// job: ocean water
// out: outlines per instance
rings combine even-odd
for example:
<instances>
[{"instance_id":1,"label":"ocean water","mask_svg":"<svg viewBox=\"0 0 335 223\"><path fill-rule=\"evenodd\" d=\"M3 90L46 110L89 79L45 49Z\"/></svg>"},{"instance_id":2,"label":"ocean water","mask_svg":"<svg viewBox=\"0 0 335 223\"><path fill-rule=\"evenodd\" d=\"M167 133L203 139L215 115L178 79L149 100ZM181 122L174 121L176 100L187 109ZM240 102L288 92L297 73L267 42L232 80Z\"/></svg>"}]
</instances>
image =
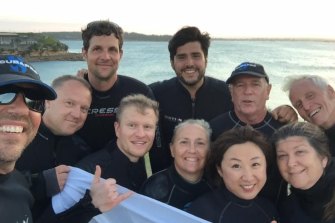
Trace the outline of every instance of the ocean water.
<instances>
[{"instance_id":1,"label":"ocean water","mask_svg":"<svg viewBox=\"0 0 335 223\"><path fill-rule=\"evenodd\" d=\"M270 98L267 104L269 108L274 108L279 105L284 104L289 104L288 95L281 90L282 84L286 76L298 74L314 74L322 76L326 78L333 84L335 83L335 42L311 41L279 41L269 40L265 41L257 40L218 40L212 41L209 51L207 70L206 75L215 77L219 79L226 80L229 76L232 70L239 64L245 61L249 61L262 64L269 76L272 87ZM153 82L170 78L176 76L170 65L167 42L152 42L130 41L124 43L124 53L120 65L118 73L134 77L148 84ZM42 80L49 84L55 77L65 74L75 74L79 69L87 67L85 61L56 61L52 62L36 62L32 63L41 76ZM81 52L82 41L63 41L63 42L68 45L70 52Z\"/></svg>"}]
</instances>

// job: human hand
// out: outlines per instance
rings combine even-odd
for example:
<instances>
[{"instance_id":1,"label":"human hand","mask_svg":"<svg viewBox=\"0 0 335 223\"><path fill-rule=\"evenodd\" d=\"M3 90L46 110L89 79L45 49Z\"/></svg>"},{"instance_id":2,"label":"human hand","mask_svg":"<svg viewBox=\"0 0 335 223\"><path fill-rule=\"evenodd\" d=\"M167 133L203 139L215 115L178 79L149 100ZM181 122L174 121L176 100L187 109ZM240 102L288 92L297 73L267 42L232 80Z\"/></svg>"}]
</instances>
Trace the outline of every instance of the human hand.
<instances>
[{"instance_id":1,"label":"human hand","mask_svg":"<svg viewBox=\"0 0 335 223\"><path fill-rule=\"evenodd\" d=\"M88 70L84 68L83 68L79 70L78 69L76 76L83 78L86 76L84 75L88 73Z\"/></svg>"},{"instance_id":2,"label":"human hand","mask_svg":"<svg viewBox=\"0 0 335 223\"><path fill-rule=\"evenodd\" d=\"M66 165L60 165L56 167L55 168L55 169L57 180L60 190L61 191L62 191L65 185L68 175L70 171L70 167Z\"/></svg>"},{"instance_id":3,"label":"human hand","mask_svg":"<svg viewBox=\"0 0 335 223\"><path fill-rule=\"evenodd\" d=\"M105 212L110 210L121 202L126 199L131 195L134 193L130 191L129 191L123 194L118 194L117 189L116 180L112 178L109 178L105 180L100 180L101 174L101 170L100 166L97 165L93 181L91 187L90 194L92 198L92 204L102 212Z\"/></svg>"},{"instance_id":4,"label":"human hand","mask_svg":"<svg viewBox=\"0 0 335 223\"><path fill-rule=\"evenodd\" d=\"M296 112L291 106L287 105L282 105L274 109L271 113L274 119L275 119L282 123L292 123L298 121L298 116Z\"/></svg>"}]
</instances>

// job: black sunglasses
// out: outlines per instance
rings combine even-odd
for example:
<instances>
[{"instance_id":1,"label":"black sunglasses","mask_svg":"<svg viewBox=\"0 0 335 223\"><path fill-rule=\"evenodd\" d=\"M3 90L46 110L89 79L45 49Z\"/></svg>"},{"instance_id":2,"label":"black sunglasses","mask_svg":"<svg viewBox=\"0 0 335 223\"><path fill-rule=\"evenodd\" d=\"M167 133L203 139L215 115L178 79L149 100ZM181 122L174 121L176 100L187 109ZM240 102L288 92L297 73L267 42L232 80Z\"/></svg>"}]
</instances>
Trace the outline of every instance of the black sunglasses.
<instances>
[{"instance_id":1,"label":"black sunglasses","mask_svg":"<svg viewBox=\"0 0 335 223\"><path fill-rule=\"evenodd\" d=\"M28 96L27 96L22 92L8 92L6 93L0 93L0 105L7 105L12 103L15 101L19 94L22 94L25 100L25 102L28 108L31 110L41 113L43 113L44 109L44 100L40 100L32 99Z\"/></svg>"}]
</instances>

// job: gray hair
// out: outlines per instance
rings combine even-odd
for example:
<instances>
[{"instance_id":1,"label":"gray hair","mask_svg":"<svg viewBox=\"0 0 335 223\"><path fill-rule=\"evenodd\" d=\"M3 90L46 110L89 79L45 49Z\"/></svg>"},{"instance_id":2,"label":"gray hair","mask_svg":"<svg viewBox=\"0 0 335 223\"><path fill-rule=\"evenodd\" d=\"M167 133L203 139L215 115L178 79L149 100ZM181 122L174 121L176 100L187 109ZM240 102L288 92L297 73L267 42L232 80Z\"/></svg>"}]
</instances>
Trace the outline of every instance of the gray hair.
<instances>
[{"instance_id":1,"label":"gray hair","mask_svg":"<svg viewBox=\"0 0 335 223\"><path fill-rule=\"evenodd\" d=\"M284 140L290 137L298 136L300 137L304 137L306 140L321 157L327 157L329 161L331 158L331 156L329 148L329 144L327 136L321 128L311 123L307 122L298 122L296 123L288 124L280 128L273 134L272 139L273 145L275 146L277 145L279 141Z\"/></svg>"},{"instance_id":2,"label":"gray hair","mask_svg":"<svg viewBox=\"0 0 335 223\"><path fill-rule=\"evenodd\" d=\"M321 89L326 89L329 84L327 80L317 75L292 75L294 76L289 76L285 78L283 87L282 88L283 91L285 92L289 92L291 89L293 84L297 82L297 81L306 80L310 80L313 84Z\"/></svg>"},{"instance_id":3,"label":"gray hair","mask_svg":"<svg viewBox=\"0 0 335 223\"><path fill-rule=\"evenodd\" d=\"M174 129L173 135L171 141L171 143L173 143L175 139L177 133L179 129L186 127L184 126L193 125L197 125L203 128L205 131L208 140L210 143L211 133L212 135L212 130L208 122L202 119L188 119L178 124Z\"/></svg>"}]
</instances>

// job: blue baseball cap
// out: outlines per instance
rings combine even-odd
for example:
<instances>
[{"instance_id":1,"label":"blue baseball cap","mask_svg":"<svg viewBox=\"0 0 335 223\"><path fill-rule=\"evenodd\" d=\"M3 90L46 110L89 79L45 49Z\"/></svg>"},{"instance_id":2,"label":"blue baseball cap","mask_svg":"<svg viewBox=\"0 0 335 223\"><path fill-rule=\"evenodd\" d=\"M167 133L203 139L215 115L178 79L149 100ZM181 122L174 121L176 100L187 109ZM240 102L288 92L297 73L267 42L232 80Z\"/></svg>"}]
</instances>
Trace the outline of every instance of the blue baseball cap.
<instances>
[{"instance_id":1,"label":"blue baseball cap","mask_svg":"<svg viewBox=\"0 0 335 223\"><path fill-rule=\"evenodd\" d=\"M244 62L237 66L231 74L231 75L226 81L227 84L231 84L232 80L238 76L244 75L248 75L255 76L261 78L265 78L265 79L269 84L269 78L265 71L263 66L259 64L250 62Z\"/></svg>"},{"instance_id":2,"label":"blue baseball cap","mask_svg":"<svg viewBox=\"0 0 335 223\"><path fill-rule=\"evenodd\" d=\"M35 98L33 99L44 100L52 100L56 99L57 95L52 87L42 82L39 75L32 65L26 63L22 57L14 55L0 55L0 89L10 89L10 87L14 85L19 87L24 90L25 94L27 92ZM27 85L21 85L25 83Z\"/></svg>"}]
</instances>

